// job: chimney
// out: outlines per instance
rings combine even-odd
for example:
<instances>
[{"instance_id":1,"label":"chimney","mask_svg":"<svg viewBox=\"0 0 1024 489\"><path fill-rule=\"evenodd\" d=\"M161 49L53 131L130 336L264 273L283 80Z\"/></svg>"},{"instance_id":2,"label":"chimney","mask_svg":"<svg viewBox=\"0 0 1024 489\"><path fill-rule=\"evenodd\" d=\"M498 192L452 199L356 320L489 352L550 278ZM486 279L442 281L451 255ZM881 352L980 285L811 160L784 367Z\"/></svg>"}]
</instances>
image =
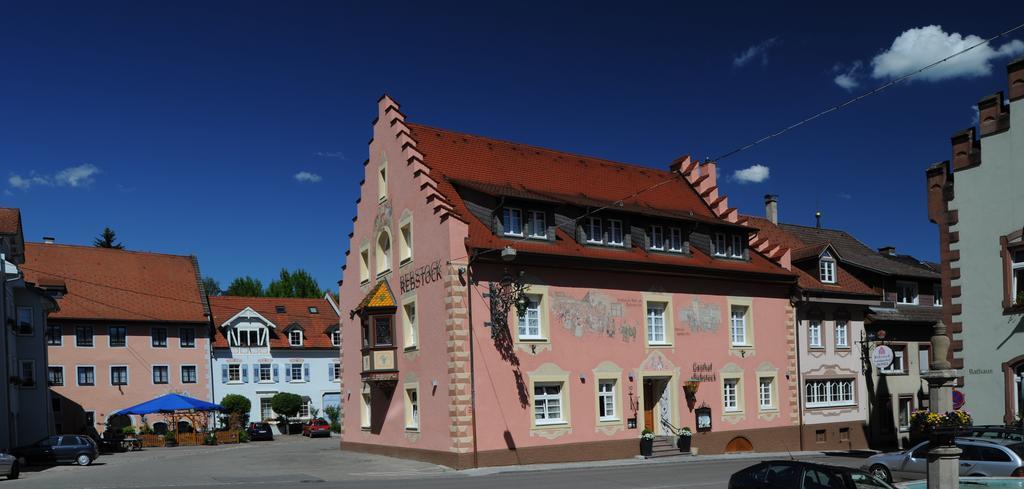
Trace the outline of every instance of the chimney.
<instances>
[{"instance_id":1,"label":"chimney","mask_svg":"<svg viewBox=\"0 0 1024 489\"><path fill-rule=\"evenodd\" d=\"M822 214L819 210L815 213L816 221L816 228L821 228L821 218Z\"/></svg>"},{"instance_id":2,"label":"chimney","mask_svg":"<svg viewBox=\"0 0 1024 489\"><path fill-rule=\"evenodd\" d=\"M778 224L778 199L777 195L767 194L764 196L765 204L765 217L774 224Z\"/></svg>"},{"instance_id":3,"label":"chimney","mask_svg":"<svg viewBox=\"0 0 1024 489\"><path fill-rule=\"evenodd\" d=\"M1009 88L1008 91L1008 99L1012 102L1024 97L1024 58L1020 58L1008 64L1007 68Z\"/></svg>"},{"instance_id":4,"label":"chimney","mask_svg":"<svg viewBox=\"0 0 1024 489\"><path fill-rule=\"evenodd\" d=\"M896 248L893 246L887 246L879 248L878 247L878 252L882 254L892 256L896 255Z\"/></svg>"},{"instance_id":5,"label":"chimney","mask_svg":"<svg viewBox=\"0 0 1024 489\"><path fill-rule=\"evenodd\" d=\"M44 244L54 244L55 242L55 238L51 236L45 236L42 238Z\"/></svg>"}]
</instances>

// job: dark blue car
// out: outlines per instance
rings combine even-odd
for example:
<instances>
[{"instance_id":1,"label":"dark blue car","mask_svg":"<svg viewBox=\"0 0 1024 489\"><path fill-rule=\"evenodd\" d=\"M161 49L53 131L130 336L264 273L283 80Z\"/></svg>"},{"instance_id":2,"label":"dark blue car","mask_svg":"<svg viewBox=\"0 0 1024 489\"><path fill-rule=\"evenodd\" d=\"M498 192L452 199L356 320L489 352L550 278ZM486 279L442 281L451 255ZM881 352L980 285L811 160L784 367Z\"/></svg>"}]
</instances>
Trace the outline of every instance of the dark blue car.
<instances>
[{"instance_id":1,"label":"dark blue car","mask_svg":"<svg viewBox=\"0 0 1024 489\"><path fill-rule=\"evenodd\" d=\"M21 465L48 465L60 463L73 463L84 466L90 465L99 455L98 447L93 439L84 435L52 435L32 445L17 448L11 451L11 454L18 458Z\"/></svg>"}]
</instances>

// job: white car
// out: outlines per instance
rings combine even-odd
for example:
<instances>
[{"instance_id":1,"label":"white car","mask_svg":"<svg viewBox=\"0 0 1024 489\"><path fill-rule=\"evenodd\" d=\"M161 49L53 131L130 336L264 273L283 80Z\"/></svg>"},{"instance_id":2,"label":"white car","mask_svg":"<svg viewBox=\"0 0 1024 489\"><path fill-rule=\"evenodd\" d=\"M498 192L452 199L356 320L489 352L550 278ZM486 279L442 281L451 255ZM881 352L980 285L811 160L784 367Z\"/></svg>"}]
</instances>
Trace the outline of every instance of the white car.
<instances>
[{"instance_id":1,"label":"white car","mask_svg":"<svg viewBox=\"0 0 1024 489\"><path fill-rule=\"evenodd\" d=\"M20 474L20 467L18 463L17 458L7 453L0 452L0 475L4 475L9 479L17 479Z\"/></svg>"}]
</instances>

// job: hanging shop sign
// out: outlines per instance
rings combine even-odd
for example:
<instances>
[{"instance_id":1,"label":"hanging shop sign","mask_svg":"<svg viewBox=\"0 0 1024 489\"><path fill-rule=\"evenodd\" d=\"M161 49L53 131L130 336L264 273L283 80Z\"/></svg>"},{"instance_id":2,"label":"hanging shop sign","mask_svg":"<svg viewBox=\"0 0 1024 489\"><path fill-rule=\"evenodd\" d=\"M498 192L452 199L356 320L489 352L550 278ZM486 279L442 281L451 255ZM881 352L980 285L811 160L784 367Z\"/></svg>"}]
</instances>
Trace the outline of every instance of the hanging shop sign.
<instances>
[{"instance_id":1,"label":"hanging shop sign","mask_svg":"<svg viewBox=\"0 0 1024 489\"><path fill-rule=\"evenodd\" d=\"M889 346L883 345L877 345L871 352L870 358L872 365L879 369L887 368L893 363L894 357L894 352Z\"/></svg>"},{"instance_id":2,"label":"hanging shop sign","mask_svg":"<svg viewBox=\"0 0 1024 489\"><path fill-rule=\"evenodd\" d=\"M402 294L413 291L422 286L442 280L441 260L439 259L432 262L414 269L400 276L400 289Z\"/></svg>"},{"instance_id":3,"label":"hanging shop sign","mask_svg":"<svg viewBox=\"0 0 1024 489\"><path fill-rule=\"evenodd\" d=\"M712 429L712 415L711 408L705 405L695 409L696 425L698 432L710 432Z\"/></svg>"}]
</instances>

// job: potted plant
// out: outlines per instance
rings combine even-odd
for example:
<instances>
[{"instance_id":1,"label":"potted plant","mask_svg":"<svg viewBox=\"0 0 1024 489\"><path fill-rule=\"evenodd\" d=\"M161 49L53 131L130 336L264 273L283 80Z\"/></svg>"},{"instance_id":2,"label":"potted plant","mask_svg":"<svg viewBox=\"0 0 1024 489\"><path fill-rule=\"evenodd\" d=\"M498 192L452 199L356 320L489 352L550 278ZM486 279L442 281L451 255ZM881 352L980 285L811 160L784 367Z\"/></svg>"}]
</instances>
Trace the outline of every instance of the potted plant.
<instances>
[{"instance_id":1,"label":"potted plant","mask_svg":"<svg viewBox=\"0 0 1024 489\"><path fill-rule=\"evenodd\" d=\"M677 446L681 452L689 453L691 449L692 439L693 433L689 427L683 427L678 434Z\"/></svg>"},{"instance_id":2,"label":"potted plant","mask_svg":"<svg viewBox=\"0 0 1024 489\"><path fill-rule=\"evenodd\" d=\"M177 442L176 435L174 431L167 431L164 437L165 447L177 447Z\"/></svg>"},{"instance_id":3,"label":"potted plant","mask_svg":"<svg viewBox=\"0 0 1024 489\"><path fill-rule=\"evenodd\" d=\"M136 430L134 426L129 425L122 428L121 432L125 437L130 438L134 437L136 434Z\"/></svg>"},{"instance_id":4,"label":"potted plant","mask_svg":"<svg viewBox=\"0 0 1024 489\"><path fill-rule=\"evenodd\" d=\"M640 438L640 452L641 456L648 457L652 455L653 451L653 445L655 438L654 433L650 430L645 428L641 433Z\"/></svg>"},{"instance_id":5,"label":"potted plant","mask_svg":"<svg viewBox=\"0 0 1024 489\"><path fill-rule=\"evenodd\" d=\"M954 411L943 413L936 413L925 410L919 410L912 413L911 418L911 431L927 435L932 446L950 446L954 444L954 439L963 427L971 426L973 422L971 415L966 411Z\"/></svg>"}]
</instances>

